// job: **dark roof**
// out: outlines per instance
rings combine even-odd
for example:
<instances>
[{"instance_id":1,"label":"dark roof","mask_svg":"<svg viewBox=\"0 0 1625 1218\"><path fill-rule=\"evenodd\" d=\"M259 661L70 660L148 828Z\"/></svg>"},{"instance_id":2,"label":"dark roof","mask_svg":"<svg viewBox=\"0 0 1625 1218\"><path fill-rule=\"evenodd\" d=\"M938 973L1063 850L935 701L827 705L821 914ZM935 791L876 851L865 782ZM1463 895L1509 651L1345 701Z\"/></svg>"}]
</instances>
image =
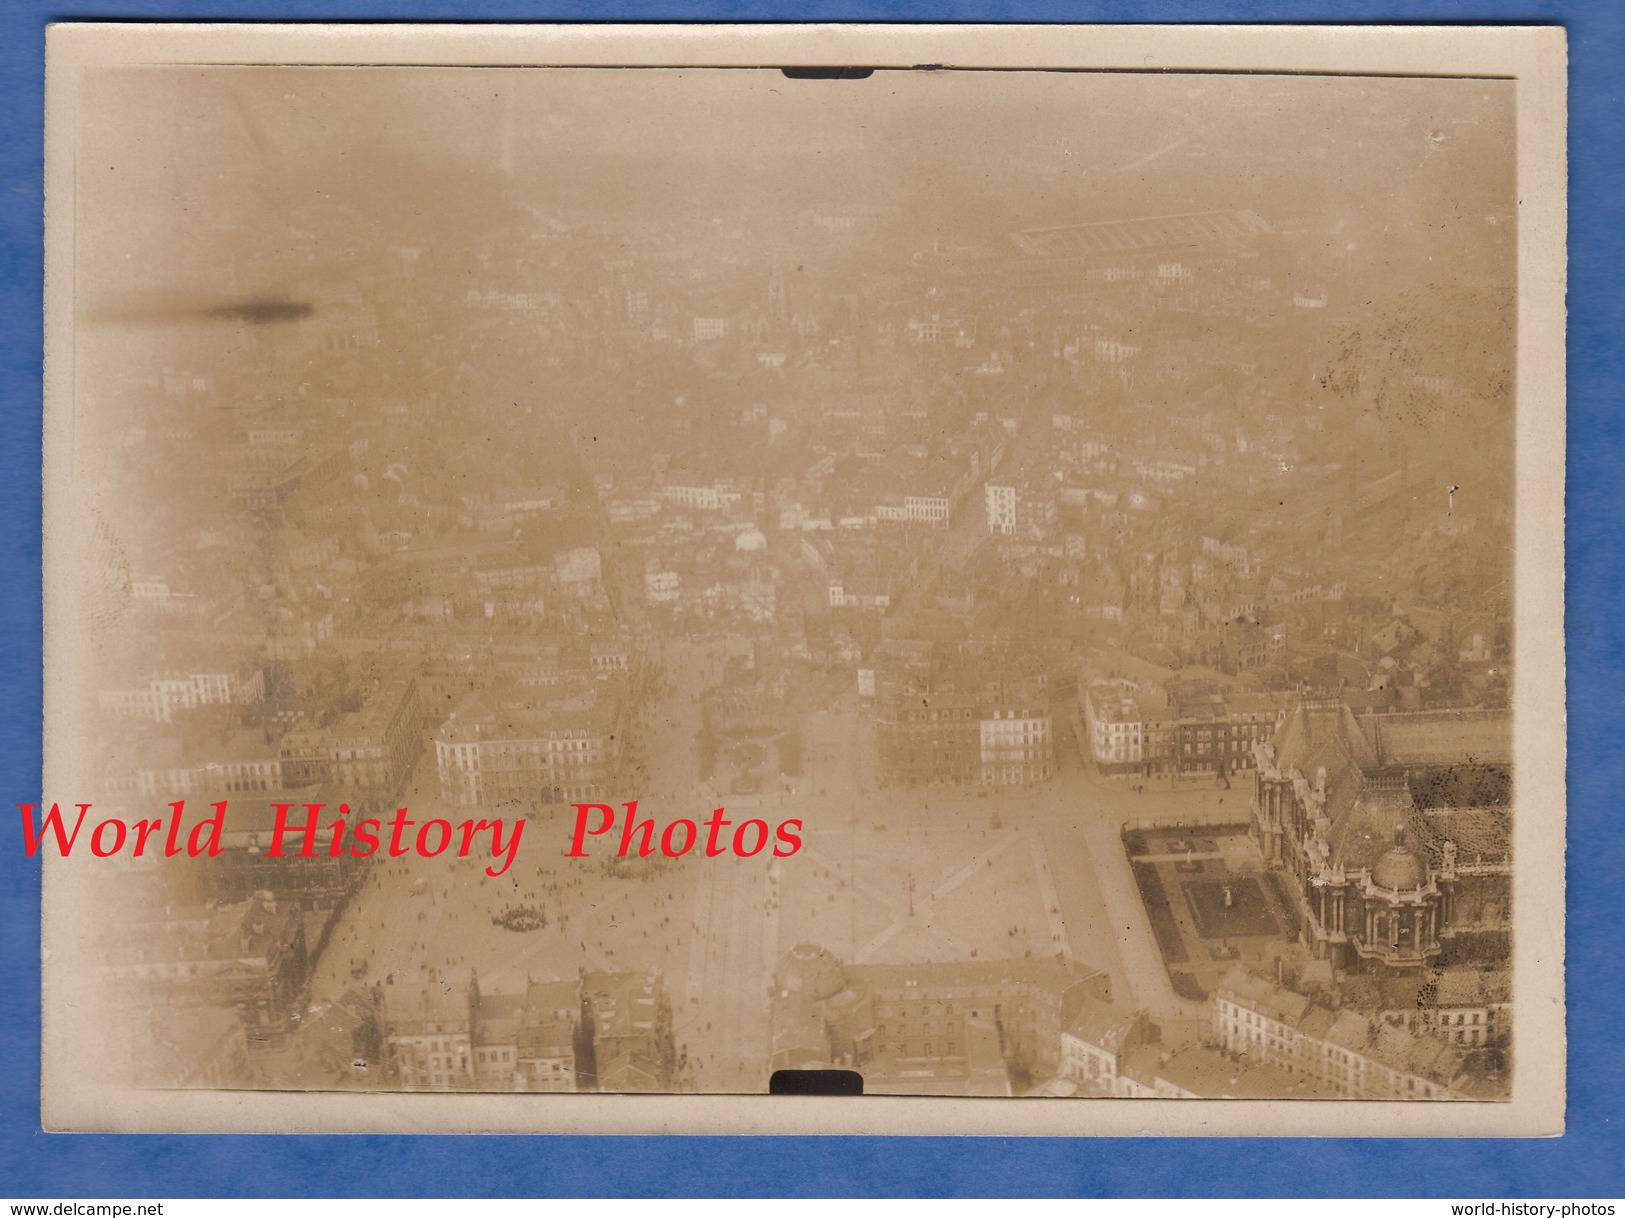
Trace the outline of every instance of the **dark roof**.
<instances>
[{"instance_id":1,"label":"dark roof","mask_svg":"<svg viewBox=\"0 0 1625 1218\"><path fill-rule=\"evenodd\" d=\"M1278 765L1284 768L1295 767L1312 781L1319 766L1326 766L1328 773L1351 765L1363 771L1377 768L1377 756L1354 715L1342 701L1323 701L1304 699L1288 714L1273 739Z\"/></svg>"},{"instance_id":2,"label":"dark roof","mask_svg":"<svg viewBox=\"0 0 1625 1218\"><path fill-rule=\"evenodd\" d=\"M1158 1078L1202 1098L1223 1098L1236 1081L1241 1071L1241 1067L1213 1050L1195 1047L1179 1051L1159 1067Z\"/></svg>"},{"instance_id":3,"label":"dark roof","mask_svg":"<svg viewBox=\"0 0 1625 1218\"><path fill-rule=\"evenodd\" d=\"M1327 837L1331 861L1349 870L1374 867L1402 836L1409 826L1414 807L1408 790L1402 784L1362 785L1357 794L1340 813L1334 815Z\"/></svg>"},{"instance_id":4,"label":"dark roof","mask_svg":"<svg viewBox=\"0 0 1625 1218\"><path fill-rule=\"evenodd\" d=\"M596 1038L601 1042L610 1037L639 1037L652 1035L660 1015L661 1001L664 995L663 982L657 970L646 972L589 972L583 978L583 989L593 1011Z\"/></svg>"},{"instance_id":5,"label":"dark roof","mask_svg":"<svg viewBox=\"0 0 1625 1218\"><path fill-rule=\"evenodd\" d=\"M1383 765L1451 764L1468 761L1509 764L1512 759L1511 713L1503 710L1474 710L1433 711L1373 716L1369 721L1378 755Z\"/></svg>"},{"instance_id":6,"label":"dark roof","mask_svg":"<svg viewBox=\"0 0 1625 1218\"><path fill-rule=\"evenodd\" d=\"M1504 862L1511 856L1512 811L1507 807L1425 809L1413 816L1412 825L1416 845L1436 865L1442 860L1445 841L1455 842L1457 862L1463 864Z\"/></svg>"},{"instance_id":7,"label":"dark roof","mask_svg":"<svg viewBox=\"0 0 1625 1218\"><path fill-rule=\"evenodd\" d=\"M1232 967L1221 980L1220 993L1228 992L1232 999L1258 1012L1278 1021L1296 1025L1311 1005L1308 998L1292 990L1279 986L1264 978L1249 973L1238 965Z\"/></svg>"},{"instance_id":8,"label":"dark roof","mask_svg":"<svg viewBox=\"0 0 1625 1218\"><path fill-rule=\"evenodd\" d=\"M774 978L776 987L781 991L802 995L811 1002L827 999L842 989L846 983L844 971L836 957L826 949L812 944L799 944L785 955Z\"/></svg>"},{"instance_id":9,"label":"dark roof","mask_svg":"<svg viewBox=\"0 0 1625 1218\"><path fill-rule=\"evenodd\" d=\"M1425 867L1415 853L1404 845L1396 844L1380 857L1372 870L1372 882L1378 886L1393 891L1411 891L1422 887L1426 883L1427 875Z\"/></svg>"},{"instance_id":10,"label":"dark roof","mask_svg":"<svg viewBox=\"0 0 1625 1218\"><path fill-rule=\"evenodd\" d=\"M1085 996L1080 1005L1080 1009L1067 1025L1068 1034L1079 1040L1112 1053L1118 1053L1124 1046L1137 1020L1133 1012L1125 1011Z\"/></svg>"}]
</instances>

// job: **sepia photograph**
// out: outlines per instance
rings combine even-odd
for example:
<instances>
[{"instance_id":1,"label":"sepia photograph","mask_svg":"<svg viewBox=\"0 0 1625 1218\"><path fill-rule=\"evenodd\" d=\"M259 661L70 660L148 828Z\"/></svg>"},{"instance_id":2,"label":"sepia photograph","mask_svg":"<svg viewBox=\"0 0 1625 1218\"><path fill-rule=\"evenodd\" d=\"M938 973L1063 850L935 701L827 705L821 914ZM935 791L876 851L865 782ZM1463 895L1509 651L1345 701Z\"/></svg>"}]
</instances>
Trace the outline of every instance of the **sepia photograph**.
<instances>
[{"instance_id":1,"label":"sepia photograph","mask_svg":"<svg viewBox=\"0 0 1625 1218\"><path fill-rule=\"evenodd\" d=\"M44 1105L61 1129L328 1128L351 1112L372 1129L552 1127L617 1119L591 1097L646 1097L636 1119L691 1133L746 1096L752 1130L806 1118L824 1132L859 1131L868 1115L1064 1133L1084 1110L1129 1132L1354 1131L1481 1132L1562 1130L1562 37L1387 31L1387 71L1308 30L1225 38L1121 29L1095 65L1055 31L1013 43L857 39L840 60L816 31L529 33L510 45L398 32L222 34L85 27L53 32L48 175L45 787L21 812L24 847L45 866Z\"/></svg>"}]
</instances>

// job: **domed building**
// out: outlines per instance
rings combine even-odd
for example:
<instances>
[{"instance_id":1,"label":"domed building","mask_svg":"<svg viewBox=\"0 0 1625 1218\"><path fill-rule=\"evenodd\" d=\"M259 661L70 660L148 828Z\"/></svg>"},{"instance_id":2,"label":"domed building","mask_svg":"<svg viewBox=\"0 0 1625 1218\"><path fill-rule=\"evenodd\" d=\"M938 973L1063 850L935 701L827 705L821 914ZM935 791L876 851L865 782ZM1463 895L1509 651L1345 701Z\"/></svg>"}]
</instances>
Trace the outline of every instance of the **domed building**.
<instances>
[{"instance_id":1,"label":"domed building","mask_svg":"<svg viewBox=\"0 0 1625 1218\"><path fill-rule=\"evenodd\" d=\"M861 1066L865 1061L874 1023L865 985L849 986L843 965L829 950L815 944L799 944L784 956L773 976L772 1063L774 1070Z\"/></svg>"},{"instance_id":2,"label":"domed building","mask_svg":"<svg viewBox=\"0 0 1625 1218\"><path fill-rule=\"evenodd\" d=\"M811 944L799 944L786 955L774 973L774 985L781 998L796 996L815 1002L831 998L846 986L844 972L838 959L825 948Z\"/></svg>"},{"instance_id":3,"label":"domed building","mask_svg":"<svg viewBox=\"0 0 1625 1218\"><path fill-rule=\"evenodd\" d=\"M1411 972L1441 961L1504 965L1510 950L1511 834L1511 746L1509 717L1498 711L1441 711L1357 717L1338 699L1304 699L1269 740L1254 747L1257 766L1251 811L1253 836L1265 861L1285 873L1302 915L1302 937L1317 955L1348 971Z\"/></svg>"},{"instance_id":4,"label":"domed building","mask_svg":"<svg viewBox=\"0 0 1625 1218\"><path fill-rule=\"evenodd\" d=\"M1371 880L1375 886L1389 892L1400 893L1420 891L1427 882L1426 869L1414 852L1397 840L1395 846L1383 855L1372 870Z\"/></svg>"}]
</instances>

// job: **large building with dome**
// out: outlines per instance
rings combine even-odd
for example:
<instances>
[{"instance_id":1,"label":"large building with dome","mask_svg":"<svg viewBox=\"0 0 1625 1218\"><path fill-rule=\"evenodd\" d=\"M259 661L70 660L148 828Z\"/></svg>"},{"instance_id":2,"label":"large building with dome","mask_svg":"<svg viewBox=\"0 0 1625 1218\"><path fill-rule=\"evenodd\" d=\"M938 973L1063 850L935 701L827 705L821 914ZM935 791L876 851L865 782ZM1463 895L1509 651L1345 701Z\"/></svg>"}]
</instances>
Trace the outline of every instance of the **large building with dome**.
<instances>
[{"instance_id":1,"label":"large building with dome","mask_svg":"<svg viewBox=\"0 0 1625 1218\"><path fill-rule=\"evenodd\" d=\"M1317 957L1348 973L1415 974L1432 967L1465 964L1489 970L1505 967L1511 950L1511 719L1506 711L1478 709L1356 716L1340 699L1304 699L1291 711L1271 739L1254 746L1256 768L1251 809L1251 831L1266 863L1282 871L1301 914L1302 937Z\"/></svg>"}]
</instances>

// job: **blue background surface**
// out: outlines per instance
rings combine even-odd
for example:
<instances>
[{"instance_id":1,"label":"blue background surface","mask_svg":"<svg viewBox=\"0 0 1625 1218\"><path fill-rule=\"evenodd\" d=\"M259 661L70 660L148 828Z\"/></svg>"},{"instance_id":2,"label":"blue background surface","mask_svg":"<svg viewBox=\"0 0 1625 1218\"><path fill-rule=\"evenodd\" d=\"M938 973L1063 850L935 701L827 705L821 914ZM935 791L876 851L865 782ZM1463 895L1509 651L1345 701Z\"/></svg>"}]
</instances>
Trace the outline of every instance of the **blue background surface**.
<instances>
[{"instance_id":1,"label":"blue background surface","mask_svg":"<svg viewBox=\"0 0 1625 1218\"><path fill-rule=\"evenodd\" d=\"M1625 841L1617 802L1625 784L1625 719L1618 687L1625 640L1619 541L1622 521L1621 318L1621 83L1625 76L1625 4L1614 0L1560 3L1288 0L1064 3L1053 0L824 0L619 3L383 0L275 0L211 4L91 0L74 7L0 0L0 449L8 460L0 491L0 809L40 798L40 458L43 64L45 24L58 20L706 20L1003 21L1530 22L1563 24L1570 35L1570 204L1567 605L1570 717L1568 922L1569 1134L1541 1141L1138 1139L194 1137L44 1135L38 1108L38 861L25 859L14 823L0 816L0 1194L25 1200L210 1196L857 1195L1438 1196L1496 1198L1625 1196L1620 1129L1625 994L1619 962ZM1540 792L1527 792L1523 806L1538 814Z\"/></svg>"}]
</instances>

